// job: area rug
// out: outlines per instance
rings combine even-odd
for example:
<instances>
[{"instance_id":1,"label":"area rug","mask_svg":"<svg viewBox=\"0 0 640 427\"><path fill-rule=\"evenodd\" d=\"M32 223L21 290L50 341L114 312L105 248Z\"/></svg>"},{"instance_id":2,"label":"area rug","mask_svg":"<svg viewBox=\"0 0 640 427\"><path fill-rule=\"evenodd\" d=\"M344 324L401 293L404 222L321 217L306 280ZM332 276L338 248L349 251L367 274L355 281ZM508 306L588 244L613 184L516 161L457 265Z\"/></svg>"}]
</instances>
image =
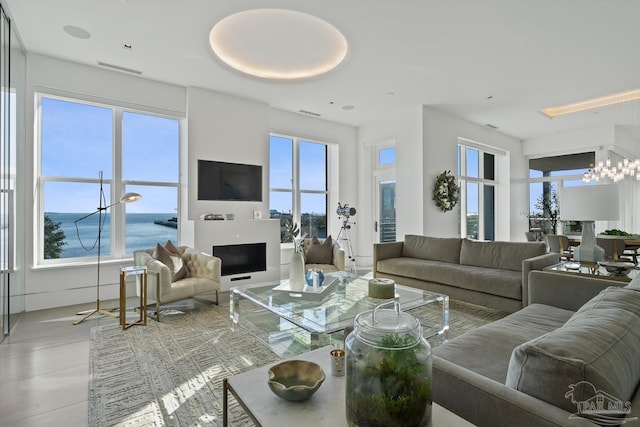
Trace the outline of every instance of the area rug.
<instances>
[{"instance_id":1,"label":"area rug","mask_svg":"<svg viewBox=\"0 0 640 427\"><path fill-rule=\"evenodd\" d=\"M96 327L91 330L89 392L89 424L93 426L222 426L222 379L276 361L280 358L241 327L232 328L227 303L216 306L209 306L188 310L163 313L162 323L150 321L146 327L138 326L123 331L117 324ZM504 317L507 313L456 301L450 301L449 339L468 330ZM228 423L232 426L249 426L253 425L240 406L231 397ZM415 317L427 315L428 308L411 310Z\"/></svg>"}]
</instances>

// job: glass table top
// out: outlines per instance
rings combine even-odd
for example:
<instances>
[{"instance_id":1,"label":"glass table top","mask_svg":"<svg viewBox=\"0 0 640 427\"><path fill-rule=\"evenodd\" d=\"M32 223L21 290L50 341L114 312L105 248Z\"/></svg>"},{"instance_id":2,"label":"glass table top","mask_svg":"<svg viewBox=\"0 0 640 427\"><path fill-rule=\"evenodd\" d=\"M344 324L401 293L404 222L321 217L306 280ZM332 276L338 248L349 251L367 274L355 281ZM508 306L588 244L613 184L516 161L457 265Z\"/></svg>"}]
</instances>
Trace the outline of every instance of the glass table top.
<instances>
[{"instance_id":1,"label":"glass table top","mask_svg":"<svg viewBox=\"0 0 640 427\"><path fill-rule=\"evenodd\" d=\"M576 274L613 280L628 282L640 274L640 270L637 266L628 268L630 269L624 274L616 275L611 273L601 264L592 262L564 261L544 268L543 270L563 273Z\"/></svg>"},{"instance_id":2,"label":"glass table top","mask_svg":"<svg viewBox=\"0 0 640 427\"><path fill-rule=\"evenodd\" d=\"M244 298L276 314L282 318L310 332L321 334L329 334L353 325L354 318L363 311L372 310L375 306L388 300L372 298L368 297L368 279L354 276L343 272L326 274L325 282L337 279L338 283L319 300L314 294L314 299L305 297L304 293L288 292L273 290L279 283L240 286L231 288L232 307L236 305L239 298ZM418 289L395 284L395 298L399 300L401 309L405 311L432 303L441 303L445 326L448 309L448 296L424 291ZM240 316L239 310L234 315Z\"/></svg>"}]
</instances>

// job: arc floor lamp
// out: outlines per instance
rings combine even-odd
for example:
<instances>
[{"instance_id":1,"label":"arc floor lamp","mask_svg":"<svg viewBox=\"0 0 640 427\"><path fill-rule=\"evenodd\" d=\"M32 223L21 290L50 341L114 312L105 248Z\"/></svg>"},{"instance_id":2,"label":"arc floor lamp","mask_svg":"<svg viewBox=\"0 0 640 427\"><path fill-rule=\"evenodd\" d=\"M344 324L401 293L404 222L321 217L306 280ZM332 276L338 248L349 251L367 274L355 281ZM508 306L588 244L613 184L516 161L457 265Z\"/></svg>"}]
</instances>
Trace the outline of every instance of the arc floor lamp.
<instances>
[{"instance_id":1,"label":"arc floor lamp","mask_svg":"<svg viewBox=\"0 0 640 427\"><path fill-rule=\"evenodd\" d=\"M118 204L134 202L138 200L142 197L140 194L132 192L125 193L117 202L107 205L103 187L103 172L99 171L100 189L99 207L93 212L75 220L76 230L78 230L78 223L94 215L98 214L98 233L96 242L97 246L97 272L96 295L96 308L88 311L77 313L85 316L72 324L76 325L86 320L91 316L95 314L102 314L114 317L118 317L114 313L100 308L100 273L101 251L101 237L103 225L106 217L103 213L106 213L106 210ZM81 240L78 232L78 239ZM93 248L86 249L89 250Z\"/></svg>"}]
</instances>

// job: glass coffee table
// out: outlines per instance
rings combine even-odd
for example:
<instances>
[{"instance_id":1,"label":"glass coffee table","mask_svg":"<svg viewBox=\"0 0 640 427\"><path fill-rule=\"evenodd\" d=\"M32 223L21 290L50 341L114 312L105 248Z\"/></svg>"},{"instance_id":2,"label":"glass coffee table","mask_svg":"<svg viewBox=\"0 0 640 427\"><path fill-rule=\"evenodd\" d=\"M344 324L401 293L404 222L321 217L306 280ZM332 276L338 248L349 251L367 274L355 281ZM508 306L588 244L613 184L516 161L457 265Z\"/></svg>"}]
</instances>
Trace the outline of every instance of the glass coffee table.
<instances>
[{"instance_id":1,"label":"glass coffee table","mask_svg":"<svg viewBox=\"0 0 640 427\"><path fill-rule=\"evenodd\" d=\"M388 300L372 298L368 297L368 279L342 272L326 274L325 282L337 281L327 292L320 296L301 293L285 292L273 289L287 282L248 285L230 288L230 316L234 324L244 328L281 356L297 354L332 344L343 349L344 332L345 328L352 327L356 316L363 311L372 310L375 306ZM404 312L424 306L426 313L421 312L420 320L425 338L445 340L448 329L449 307L449 296L395 284L395 296Z\"/></svg>"}]
</instances>

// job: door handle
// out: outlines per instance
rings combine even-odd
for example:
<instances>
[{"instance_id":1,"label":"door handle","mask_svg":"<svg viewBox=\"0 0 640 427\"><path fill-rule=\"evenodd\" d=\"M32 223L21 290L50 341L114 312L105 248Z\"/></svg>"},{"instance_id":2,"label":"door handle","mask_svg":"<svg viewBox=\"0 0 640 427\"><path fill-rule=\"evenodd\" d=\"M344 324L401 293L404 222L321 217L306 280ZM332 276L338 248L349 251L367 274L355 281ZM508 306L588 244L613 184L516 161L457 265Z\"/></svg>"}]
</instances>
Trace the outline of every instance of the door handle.
<instances>
[{"instance_id":1,"label":"door handle","mask_svg":"<svg viewBox=\"0 0 640 427\"><path fill-rule=\"evenodd\" d=\"M374 224L374 231L377 232L378 232L378 221L375 221Z\"/></svg>"}]
</instances>

